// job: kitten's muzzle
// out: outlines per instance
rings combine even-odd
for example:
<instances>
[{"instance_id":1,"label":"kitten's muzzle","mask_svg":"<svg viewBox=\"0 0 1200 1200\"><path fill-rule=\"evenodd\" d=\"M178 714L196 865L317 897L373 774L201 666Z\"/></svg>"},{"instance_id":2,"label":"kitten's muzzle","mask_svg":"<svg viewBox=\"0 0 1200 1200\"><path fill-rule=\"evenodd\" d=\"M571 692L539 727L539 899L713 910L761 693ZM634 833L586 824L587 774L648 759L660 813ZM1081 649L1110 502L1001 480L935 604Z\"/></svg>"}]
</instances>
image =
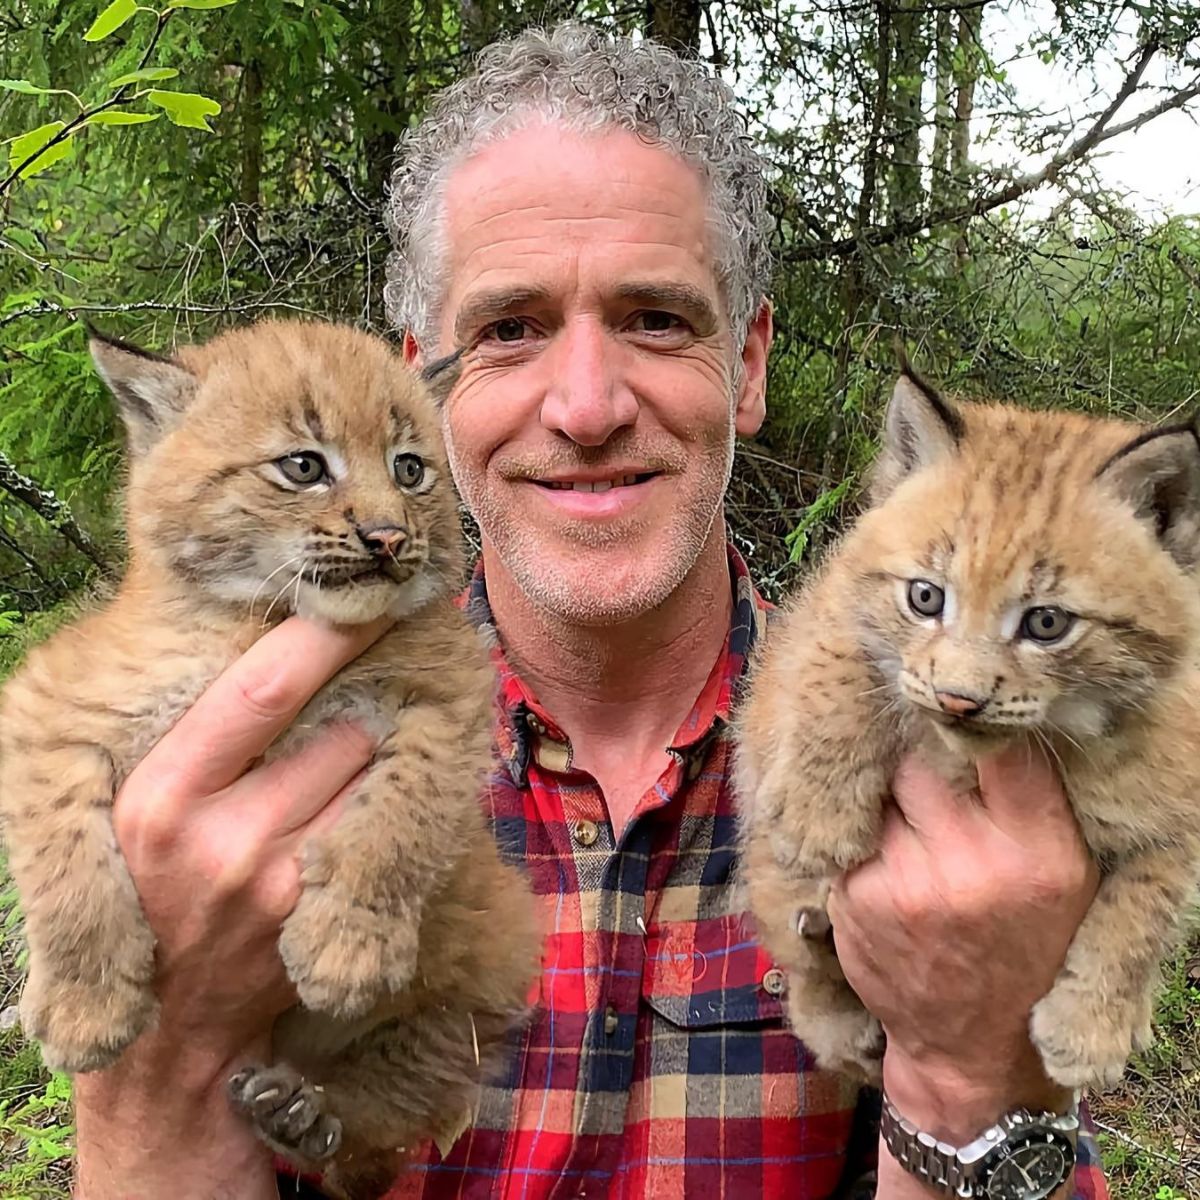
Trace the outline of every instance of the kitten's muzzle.
<instances>
[{"instance_id":1,"label":"kitten's muzzle","mask_svg":"<svg viewBox=\"0 0 1200 1200\"><path fill-rule=\"evenodd\" d=\"M394 559L401 548L407 541L409 536L407 529L401 526L381 524L367 527L360 526L356 527L356 532L364 547L375 557L383 560Z\"/></svg>"}]
</instances>

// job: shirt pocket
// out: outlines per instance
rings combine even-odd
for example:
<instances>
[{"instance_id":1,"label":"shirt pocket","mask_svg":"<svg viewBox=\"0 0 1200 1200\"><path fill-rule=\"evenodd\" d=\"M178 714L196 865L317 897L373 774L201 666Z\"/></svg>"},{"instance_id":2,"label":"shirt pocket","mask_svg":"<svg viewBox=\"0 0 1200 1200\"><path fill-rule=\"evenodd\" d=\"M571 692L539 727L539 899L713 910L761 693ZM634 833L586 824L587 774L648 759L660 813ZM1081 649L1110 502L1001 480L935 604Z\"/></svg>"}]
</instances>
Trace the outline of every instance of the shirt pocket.
<instances>
[{"instance_id":1,"label":"shirt pocket","mask_svg":"<svg viewBox=\"0 0 1200 1200\"><path fill-rule=\"evenodd\" d=\"M648 930L645 940L647 958L641 989L645 1004L674 1025L687 1029L766 1023L783 1024L782 976L754 936L748 915L735 913L697 920L661 923Z\"/></svg>"}]
</instances>

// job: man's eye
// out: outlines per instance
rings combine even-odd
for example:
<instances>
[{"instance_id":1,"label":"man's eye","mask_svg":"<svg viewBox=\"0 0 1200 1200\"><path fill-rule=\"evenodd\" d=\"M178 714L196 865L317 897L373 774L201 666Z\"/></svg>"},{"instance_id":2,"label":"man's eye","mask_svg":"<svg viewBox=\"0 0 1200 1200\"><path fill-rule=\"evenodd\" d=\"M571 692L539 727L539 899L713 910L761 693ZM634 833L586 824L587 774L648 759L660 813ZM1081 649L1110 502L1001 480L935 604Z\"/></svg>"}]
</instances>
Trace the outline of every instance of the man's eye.
<instances>
[{"instance_id":1,"label":"man's eye","mask_svg":"<svg viewBox=\"0 0 1200 1200\"><path fill-rule=\"evenodd\" d=\"M519 341L526 335L526 323L518 318L506 318L492 324L490 331L497 341L509 343Z\"/></svg>"},{"instance_id":2,"label":"man's eye","mask_svg":"<svg viewBox=\"0 0 1200 1200\"><path fill-rule=\"evenodd\" d=\"M663 311L653 310L638 314L636 320L642 331L654 333L667 332L679 327L682 323L678 317L671 313Z\"/></svg>"}]
</instances>

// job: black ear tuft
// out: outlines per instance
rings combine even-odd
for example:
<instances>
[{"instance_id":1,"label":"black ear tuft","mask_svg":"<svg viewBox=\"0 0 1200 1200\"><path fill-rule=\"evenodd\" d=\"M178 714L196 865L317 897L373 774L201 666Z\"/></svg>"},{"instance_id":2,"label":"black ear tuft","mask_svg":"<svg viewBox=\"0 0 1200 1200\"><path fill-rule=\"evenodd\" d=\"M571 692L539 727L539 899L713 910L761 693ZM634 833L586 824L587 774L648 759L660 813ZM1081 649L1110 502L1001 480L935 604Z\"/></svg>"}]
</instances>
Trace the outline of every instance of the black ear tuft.
<instances>
[{"instance_id":1,"label":"black ear tuft","mask_svg":"<svg viewBox=\"0 0 1200 1200\"><path fill-rule=\"evenodd\" d=\"M87 325L92 357L98 371L114 396L126 427L130 453L135 456L144 454L175 424L195 394L197 380L188 370L176 361L106 335Z\"/></svg>"},{"instance_id":2,"label":"black ear tuft","mask_svg":"<svg viewBox=\"0 0 1200 1200\"><path fill-rule=\"evenodd\" d=\"M465 346L428 364L421 370L421 378L425 382L439 407L444 404L461 373L462 360L466 351Z\"/></svg>"},{"instance_id":3,"label":"black ear tuft","mask_svg":"<svg viewBox=\"0 0 1200 1200\"><path fill-rule=\"evenodd\" d=\"M874 469L870 491L871 503L880 503L908 476L955 452L965 433L965 424L958 410L912 370L901 345L898 349L902 371L897 381L887 410L882 448Z\"/></svg>"},{"instance_id":4,"label":"black ear tuft","mask_svg":"<svg viewBox=\"0 0 1200 1200\"><path fill-rule=\"evenodd\" d=\"M1190 570L1200 562L1200 435L1194 420L1186 424L1145 431L1115 453L1097 472L1097 480L1131 506L1138 517L1150 526L1166 550L1183 568Z\"/></svg>"}]
</instances>

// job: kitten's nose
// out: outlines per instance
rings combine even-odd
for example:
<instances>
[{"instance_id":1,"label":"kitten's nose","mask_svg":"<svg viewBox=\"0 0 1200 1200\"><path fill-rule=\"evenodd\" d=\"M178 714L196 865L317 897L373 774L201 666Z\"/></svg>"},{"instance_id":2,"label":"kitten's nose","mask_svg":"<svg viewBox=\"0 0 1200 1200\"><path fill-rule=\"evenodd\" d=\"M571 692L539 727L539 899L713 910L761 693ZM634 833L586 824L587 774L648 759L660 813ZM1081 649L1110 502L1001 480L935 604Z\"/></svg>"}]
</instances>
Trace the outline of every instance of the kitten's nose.
<instances>
[{"instance_id":1,"label":"kitten's nose","mask_svg":"<svg viewBox=\"0 0 1200 1200\"><path fill-rule=\"evenodd\" d=\"M360 527L357 532L365 547L373 554L379 557L392 557L408 538L408 533L405 528L392 525L380 525L366 528Z\"/></svg>"},{"instance_id":2,"label":"kitten's nose","mask_svg":"<svg viewBox=\"0 0 1200 1200\"><path fill-rule=\"evenodd\" d=\"M958 717L974 717L983 711L987 705L987 699L960 692L936 690L934 694L940 708L948 714Z\"/></svg>"}]
</instances>

